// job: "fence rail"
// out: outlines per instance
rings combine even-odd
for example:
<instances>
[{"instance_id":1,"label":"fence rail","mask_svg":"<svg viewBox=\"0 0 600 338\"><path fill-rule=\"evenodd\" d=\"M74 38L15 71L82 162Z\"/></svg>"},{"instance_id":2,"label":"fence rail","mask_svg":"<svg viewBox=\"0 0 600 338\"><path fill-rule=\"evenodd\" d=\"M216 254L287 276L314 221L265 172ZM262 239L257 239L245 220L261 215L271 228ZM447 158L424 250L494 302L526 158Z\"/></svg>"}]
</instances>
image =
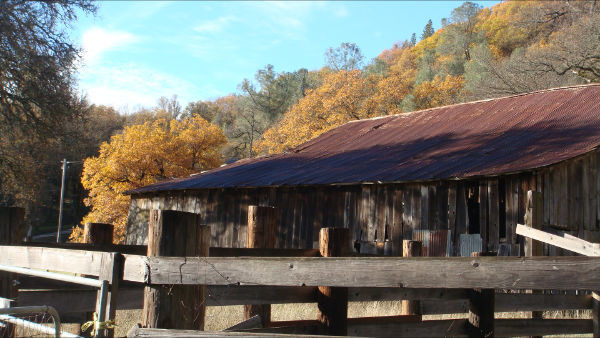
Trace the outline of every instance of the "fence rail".
<instances>
[{"instance_id":1,"label":"fence rail","mask_svg":"<svg viewBox=\"0 0 600 338\"><path fill-rule=\"evenodd\" d=\"M171 328L182 329L188 324L180 318L173 322L157 299L167 296L173 298L169 304L188 308L176 314L196 314L202 318L194 318L194 325L204 325L204 306L229 305L254 305L298 303L319 303L319 320L281 322L263 318L236 326L239 332L219 332L220 336L250 335L325 334L335 333L371 336L501 336L592 333L600 338L600 296L532 293L509 293L508 290L596 290L600 284L600 257L531 257L373 257L348 253L347 229L322 228L319 249L274 249L261 246L261 230L253 233L254 248L208 248L207 236L210 232L194 214L155 210L151 213L149 246L120 246L105 243L43 246L38 243L26 245L0 245L0 265L10 265L16 273L24 269L59 271L97 277L111 285L107 301L106 317L113 320L115 309L144 309L144 323L150 326L167 325ZM43 302L65 312L88 312L98 308L98 291L84 288L65 290L56 285L40 283L37 279L28 279L30 284L40 286L30 290L20 290L16 299L20 306ZM415 300L409 315L361 318L347 318L347 301L378 301L383 300ZM592 309L592 320L574 319L493 319L496 312L569 310ZM562 235L558 241L531 227L537 224L536 217L530 217L527 228L520 227L520 233L535 238L526 240L529 255L539 251L539 240L552 240L562 246L578 245L593 256L598 246ZM212 333L137 327L128 332L130 336L167 335L206 336ZM423 314L469 313L467 319L423 320ZM196 295L192 309L183 295ZM535 203L528 203L528 214L533 216ZM254 217L260 217L262 211L257 209ZM261 224L260 219L253 219L252 224Z\"/></svg>"}]
</instances>

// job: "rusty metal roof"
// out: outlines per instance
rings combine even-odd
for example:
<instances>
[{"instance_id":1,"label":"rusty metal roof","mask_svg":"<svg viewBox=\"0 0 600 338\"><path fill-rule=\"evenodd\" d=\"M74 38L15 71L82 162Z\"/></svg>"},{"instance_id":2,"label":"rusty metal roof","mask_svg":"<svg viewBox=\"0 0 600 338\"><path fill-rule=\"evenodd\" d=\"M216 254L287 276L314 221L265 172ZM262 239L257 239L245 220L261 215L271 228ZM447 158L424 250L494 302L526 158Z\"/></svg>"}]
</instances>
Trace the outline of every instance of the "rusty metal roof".
<instances>
[{"instance_id":1,"label":"rusty metal roof","mask_svg":"<svg viewBox=\"0 0 600 338\"><path fill-rule=\"evenodd\" d=\"M280 186L421 181L460 178L525 171L553 164L588 152L600 145L600 84L546 90L513 96L448 106L384 117L351 122L327 132L287 153L243 160L187 178L171 180L140 188L129 192L133 194L149 192L212 188Z\"/></svg>"}]
</instances>

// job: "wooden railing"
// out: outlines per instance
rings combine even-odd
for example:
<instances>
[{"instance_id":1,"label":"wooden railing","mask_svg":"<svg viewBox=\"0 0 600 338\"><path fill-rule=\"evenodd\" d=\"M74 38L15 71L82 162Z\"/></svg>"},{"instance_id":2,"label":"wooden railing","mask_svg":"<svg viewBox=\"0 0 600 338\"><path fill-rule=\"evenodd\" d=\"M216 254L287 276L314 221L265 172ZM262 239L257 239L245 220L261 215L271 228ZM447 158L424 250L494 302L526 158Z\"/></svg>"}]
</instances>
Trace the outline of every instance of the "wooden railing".
<instances>
[{"instance_id":1,"label":"wooden railing","mask_svg":"<svg viewBox=\"0 0 600 338\"><path fill-rule=\"evenodd\" d=\"M591 294L574 295L533 293L508 293L514 290L596 290L600 284L600 257L571 256L567 257L368 257L321 257L325 244L330 252L336 252L335 247L346 243L322 243L320 249L210 248L207 257L179 257L147 256L141 252L146 246L134 246L74 244L42 246L38 244L0 246L0 264L107 278L107 270L113 269L111 296L113 309L144 309L144 287L165 285L169 288L202 285L207 290L201 302L204 306L304 303L323 303L323 287L338 288L348 293L346 297L332 297L336 306L347 306L348 301L418 300L418 315L391 316L363 318L328 318L342 323L334 323L336 327L343 327L345 334L363 336L477 336L486 335L511 336L591 333L600 337L600 298ZM96 304L96 292L88 289L63 287L32 278L24 279L17 298L18 305L51 305L64 313L93 311ZM239 325L235 330L248 334L327 334L322 320L309 321L269 322L262 325ZM471 318L492 318L495 312L574 310L592 309L592 319L496 319L484 324ZM176 334L205 336L209 334L196 331L160 330L177 328L147 328L135 327L128 333L133 336ZM471 313L468 319L423 320L423 314ZM106 254L100 249L110 249L112 257L122 257L123 265L107 265ZM543 240L545 235L529 227L520 233L530 235L536 240ZM482 298L481 290L496 290ZM581 247L582 242L568 238Z\"/></svg>"}]
</instances>

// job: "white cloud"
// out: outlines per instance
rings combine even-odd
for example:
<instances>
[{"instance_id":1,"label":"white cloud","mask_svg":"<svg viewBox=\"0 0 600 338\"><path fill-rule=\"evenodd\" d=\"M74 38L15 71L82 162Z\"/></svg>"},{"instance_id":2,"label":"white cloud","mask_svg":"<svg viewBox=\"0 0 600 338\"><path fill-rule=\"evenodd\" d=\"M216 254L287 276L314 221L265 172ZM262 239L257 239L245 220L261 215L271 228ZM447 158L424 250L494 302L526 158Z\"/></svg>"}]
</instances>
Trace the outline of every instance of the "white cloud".
<instances>
[{"instance_id":1,"label":"white cloud","mask_svg":"<svg viewBox=\"0 0 600 338\"><path fill-rule=\"evenodd\" d=\"M202 94L196 86L189 82L174 76L131 63L126 65L110 66L101 66L87 69L80 74L80 88L91 103L111 106L126 110L137 107L154 107L158 98L162 96L170 97L176 93L183 106ZM215 95L213 91L206 89L204 94Z\"/></svg>"},{"instance_id":2,"label":"white cloud","mask_svg":"<svg viewBox=\"0 0 600 338\"><path fill-rule=\"evenodd\" d=\"M200 33L216 33L221 31L232 22L238 20L234 17L229 16L225 17L220 17L214 20L208 20L195 27L194 30Z\"/></svg>"},{"instance_id":3,"label":"white cloud","mask_svg":"<svg viewBox=\"0 0 600 338\"><path fill-rule=\"evenodd\" d=\"M83 60L85 64L90 65L99 61L104 53L108 51L117 49L121 47L129 45L139 40L138 37L128 32L120 31L112 31L97 27L93 27L85 32L82 36Z\"/></svg>"}]
</instances>

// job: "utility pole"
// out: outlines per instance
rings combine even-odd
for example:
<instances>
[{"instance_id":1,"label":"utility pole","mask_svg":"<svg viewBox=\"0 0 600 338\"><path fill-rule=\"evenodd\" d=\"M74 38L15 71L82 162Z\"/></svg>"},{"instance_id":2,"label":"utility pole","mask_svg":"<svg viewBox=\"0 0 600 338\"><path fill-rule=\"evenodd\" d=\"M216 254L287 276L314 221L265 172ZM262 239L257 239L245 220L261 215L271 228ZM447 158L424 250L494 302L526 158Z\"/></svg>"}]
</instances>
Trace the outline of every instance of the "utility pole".
<instances>
[{"instance_id":1,"label":"utility pole","mask_svg":"<svg viewBox=\"0 0 600 338\"><path fill-rule=\"evenodd\" d=\"M57 240L56 238L57 243L60 243L60 237L62 228L63 214L64 193L65 187L66 171L67 167L67 163L68 163L66 158L65 157L62 161L62 175L61 188L60 195L59 216L58 225L57 236Z\"/></svg>"}]
</instances>

